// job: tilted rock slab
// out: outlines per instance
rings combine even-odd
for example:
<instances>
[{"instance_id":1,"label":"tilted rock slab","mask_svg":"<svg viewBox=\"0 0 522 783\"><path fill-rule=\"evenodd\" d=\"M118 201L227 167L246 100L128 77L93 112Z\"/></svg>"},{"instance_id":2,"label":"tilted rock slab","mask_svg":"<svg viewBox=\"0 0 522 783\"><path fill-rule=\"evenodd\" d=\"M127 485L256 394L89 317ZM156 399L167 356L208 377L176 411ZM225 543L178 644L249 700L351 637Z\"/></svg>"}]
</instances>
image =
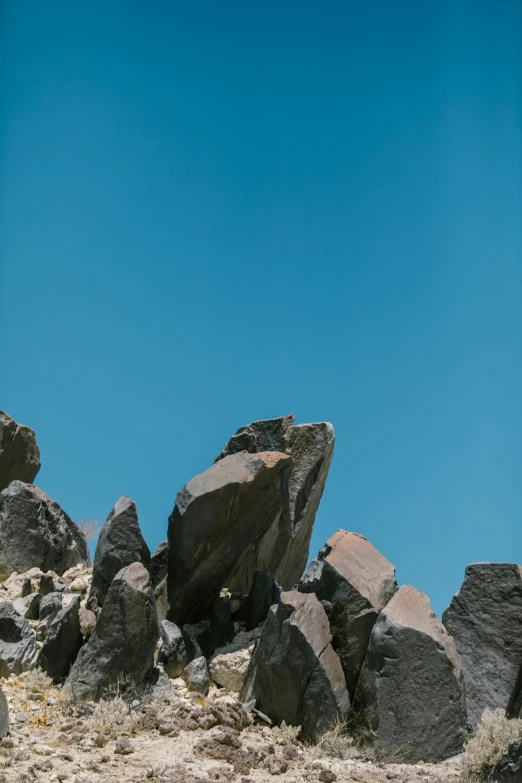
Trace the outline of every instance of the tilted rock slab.
<instances>
[{"instance_id":1,"label":"tilted rock slab","mask_svg":"<svg viewBox=\"0 0 522 783\"><path fill-rule=\"evenodd\" d=\"M34 431L27 426L19 424L4 412L0 410L0 491L4 489L13 481L18 480L29 483L33 482L41 466L40 459L40 454Z\"/></svg>"},{"instance_id":2,"label":"tilted rock slab","mask_svg":"<svg viewBox=\"0 0 522 783\"><path fill-rule=\"evenodd\" d=\"M252 547L237 564L227 581L229 589L247 593L250 588L250 578L254 570L269 571L285 590L296 584L307 563L311 535L315 517L324 488L333 455L335 435L333 426L326 422L292 426L295 416L291 415L275 419L257 421L239 429L225 446L218 459L245 450L251 453L266 451L277 451L290 455L294 461L288 484L288 490L280 518L276 520L259 545Z\"/></svg>"},{"instance_id":3,"label":"tilted rock slab","mask_svg":"<svg viewBox=\"0 0 522 783\"><path fill-rule=\"evenodd\" d=\"M463 585L443 614L443 623L454 639L460 658L469 721L473 726L479 722L484 709L507 708L515 697L517 678L522 662L522 569L519 565L506 563L477 563L467 566Z\"/></svg>"},{"instance_id":4,"label":"tilted rock slab","mask_svg":"<svg viewBox=\"0 0 522 783\"><path fill-rule=\"evenodd\" d=\"M101 607L114 577L123 568L135 562L141 562L148 570L151 562L150 552L141 532L135 502L126 496L122 496L118 501L109 514L100 533L96 548L90 596L94 596Z\"/></svg>"},{"instance_id":5,"label":"tilted rock slab","mask_svg":"<svg viewBox=\"0 0 522 783\"><path fill-rule=\"evenodd\" d=\"M244 703L256 698L256 707L278 724L283 721L292 726L300 725L305 736L313 739L347 717L350 709L350 701L340 661L331 644L331 637L327 616L323 607L314 595L291 591L281 593L280 603L271 608L245 678L240 697Z\"/></svg>"},{"instance_id":6,"label":"tilted rock slab","mask_svg":"<svg viewBox=\"0 0 522 783\"><path fill-rule=\"evenodd\" d=\"M410 586L402 586L379 615L371 636L367 654L359 679L354 699L354 706L367 740L386 756L411 762L438 762L461 752L465 734L466 718L461 689L458 655L453 641L432 610L427 596Z\"/></svg>"},{"instance_id":7,"label":"tilted rock slab","mask_svg":"<svg viewBox=\"0 0 522 783\"><path fill-rule=\"evenodd\" d=\"M116 575L108 592L93 632L89 640L81 649L64 687L64 693L77 700L97 700L102 697L105 689L118 682L141 684L154 666L154 652L159 636L155 602L149 573L141 563L137 562L124 568Z\"/></svg>"},{"instance_id":8,"label":"tilted rock slab","mask_svg":"<svg viewBox=\"0 0 522 783\"><path fill-rule=\"evenodd\" d=\"M80 625L79 613L81 596L75 595L68 606L60 610L50 624L46 634L45 640L40 652L37 665L42 669L56 682L64 680L68 675L82 645L83 641Z\"/></svg>"},{"instance_id":9,"label":"tilted rock slab","mask_svg":"<svg viewBox=\"0 0 522 783\"><path fill-rule=\"evenodd\" d=\"M18 481L14 481L0 493L0 580L7 579L13 571L25 572L32 568L39 568L44 572L52 570L58 574L62 574L71 567L79 563L88 563L89 559L87 543L79 528L68 516L57 503L35 486Z\"/></svg>"},{"instance_id":10,"label":"tilted rock slab","mask_svg":"<svg viewBox=\"0 0 522 783\"><path fill-rule=\"evenodd\" d=\"M319 600L325 602L332 635L332 646L339 656L345 676L350 697L353 698L360 671L363 664L371 634L379 613L398 590L395 574L395 567L362 536L340 530L328 540L319 554L318 559L312 562L300 581L299 590L303 592L315 592Z\"/></svg>"},{"instance_id":11,"label":"tilted rock slab","mask_svg":"<svg viewBox=\"0 0 522 783\"><path fill-rule=\"evenodd\" d=\"M12 604L3 601L0 605L0 677L7 677L11 674L18 675L25 671L31 670L36 666L38 651L36 644L35 634L28 621L15 611Z\"/></svg>"},{"instance_id":12,"label":"tilted rock slab","mask_svg":"<svg viewBox=\"0 0 522 783\"><path fill-rule=\"evenodd\" d=\"M292 458L279 452L262 452L258 454L240 453L223 458L206 471L192 479L178 494L175 507L169 519L168 537L169 545L168 592L169 619L181 626L193 620L199 620L218 597L236 563L247 549L261 540L280 513L287 493L288 475L292 466Z\"/></svg>"}]
</instances>

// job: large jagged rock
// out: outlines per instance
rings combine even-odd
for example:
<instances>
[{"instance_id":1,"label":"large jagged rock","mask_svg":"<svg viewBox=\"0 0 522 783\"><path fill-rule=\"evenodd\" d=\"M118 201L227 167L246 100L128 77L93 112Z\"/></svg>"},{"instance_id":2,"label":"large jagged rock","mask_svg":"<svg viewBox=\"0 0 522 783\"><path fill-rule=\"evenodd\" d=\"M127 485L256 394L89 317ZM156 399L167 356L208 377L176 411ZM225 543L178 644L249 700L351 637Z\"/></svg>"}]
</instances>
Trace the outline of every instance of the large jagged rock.
<instances>
[{"instance_id":1,"label":"large jagged rock","mask_svg":"<svg viewBox=\"0 0 522 783\"><path fill-rule=\"evenodd\" d=\"M56 682L62 681L68 676L70 669L76 658L83 642L79 619L80 595L75 595L68 606L59 611L49 626L38 660L38 665Z\"/></svg>"},{"instance_id":2,"label":"large jagged rock","mask_svg":"<svg viewBox=\"0 0 522 783\"><path fill-rule=\"evenodd\" d=\"M332 458L335 438L333 426L326 422L292 426L295 417L290 415L276 419L257 421L239 429L226 445L217 459L245 450L250 453L265 451L275 451L285 453L293 458L293 466L288 483L288 491L280 517L276 519L259 544L251 547L237 564L227 580L228 589L248 593L253 570L269 571L284 589L292 587L298 580L307 562L312 529Z\"/></svg>"},{"instance_id":3,"label":"large jagged rock","mask_svg":"<svg viewBox=\"0 0 522 783\"><path fill-rule=\"evenodd\" d=\"M137 685L142 683L154 666L154 653L159 636L155 602L149 573L141 563L136 562L122 569L115 577L108 592L93 632L89 640L81 649L64 687L64 692L72 698L80 700L99 700L107 688L117 683Z\"/></svg>"},{"instance_id":4,"label":"large jagged rock","mask_svg":"<svg viewBox=\"0 0 522 783\"><path fill-rule=\"evenodd\" d=\"M461 751L465 735L466 719L460 683L459 659L454 643L432 610L427 596L410 586L402 586L380 613L371 635L367 655L361 671L354 699L354 708L358 714L363 734L384 755L412 762L437 762L455 755Z\"/></svg>"},{"instance_id":5,"label":"large jagged rock","mask_svg":"<svg viewBox=\"0 0 522 783\"><path fill-rule=\"evenodd\" d=\"M279 452L262 452L258 454L239 453L223 458L206 471L192 479L178 494L175 507L169 519L168 537L169 543L168 594L169 609L168 618L180 626L195 619L200 619L218 597L237 561L249 547L259 542L279 515L287 493L288 474L292 466L292 458Z\"/></svg>"},{"instance_id":6,"label":"large jagged rock","mask_svg":"<svg viewBox=\"0 0 522 783\"><path fill-rule=\"evenodd\" d=\"M379 613L386 605L398 589L394 566L363 537L357 534L339 530L328 541L319 554L318 559L312 562L300 581L299 590L303 592L314 592L326 608L332 635L332 646L339 656L345 676L350 697L353 698L359 674L365 658L370 636Z\"/></svg>"},{"instance_id":7,"label":"large jagged rock","mask_svg":"<svg viewBox=\"0 0 522 783\"><path fill-rule=\"evenodd\" d=\"M17 480L29 483L33 482L41 466L40 459L40 454L34 431L27 426L16 423L12 418L0 410L0 491L4 489L13 481Z\"/></svg>"},{"instance_id":8,"label":"large jagged rock","mask_svg":"<svg viewBox=\"0 0 522 783\"><path fill-rule=\"evenodd\" d=\"M45 572L51 570L61 575L69 568L79 563L88 563L89 558L86 540L77 526L60 507L58 504L33 485L15 481L0 493L0 580L5 580L14 570L21 574L36 566Z\"/></svg>"},{"instance_id":9,"label":"large jagged rock","mask_svg":"<svg viewBox=\"0 0 522 783\"><path fill-rule=\"evenodd\" d=\"M9 722L9 711L7 701L5 696L2 690L0 688L0 738L5 737L9 732L10 725Z\"/></svg>"},{"instance_id":10,"label":"large jagged rock","mask_svg":"<svg viewBox=\"0 0 522 783\"><path fill-rule=\"evenodd\" d=\"M279 604L273 606L270 610L259 641L252 658L240 695L243 703L256 698L256 707L278 724L284 721L289 725L301 725L304 736L314 738L348 716L350 702L340 661L332 646L327 616L321 604L314 595L291 591L282 593Z\"/></svg>"},{"instance_id":11,"label":"large jagged rock","mask_svg":"<svg viewBox=\"0 0 522 783\"><path fill-rule=\"evenodd\" d=\"M11 674L20 674L35 667L38 654L34 632L27 620L17 613L11 604L3 601L0 605L0 677L7 677Z\"/></svg>"},{"instance_id":12,"label":"large jagged rock","mask_svg":"<svg viewBox=\"0 0 522 783\"><path fill-rule=\"evenodd\" d=\"M96 598L99 606L102 606L106 595L114 577L122 568L135 562L141 562L148 570L151 562L150 552L141 532L135 503L128 496L123 496L118 501L109 514L99 536L94 559L92 581L90 595Z\"/></svg>"},{"instance_id":13,"label":"large jagged rock","mask_svg":"<svg viewBox=\"0 0 522 783\"><path fill-rule=\"evenodd\" d=\"M467 566L463 585L443 614L443 623L454 639L460 658L469 721L473 725L479 722L484 709L508 708L515 698L517 679L522 661L522 569L519 565L506 563L477 563Z\"/></svg>"}]
</instances>

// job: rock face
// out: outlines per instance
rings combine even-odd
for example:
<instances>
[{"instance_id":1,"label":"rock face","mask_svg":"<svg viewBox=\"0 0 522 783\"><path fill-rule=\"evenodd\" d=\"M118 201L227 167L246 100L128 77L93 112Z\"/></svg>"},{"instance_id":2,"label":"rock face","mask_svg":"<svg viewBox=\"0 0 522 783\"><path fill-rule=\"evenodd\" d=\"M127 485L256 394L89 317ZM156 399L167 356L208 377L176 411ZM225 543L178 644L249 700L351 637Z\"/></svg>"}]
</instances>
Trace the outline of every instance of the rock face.
<instances>
[{"instance_id":1,"label":"rock face","mask_svg":"<svg viewBox=\"0 0 522 783\"><path fill-rule=\"evenodd\" d=\"M458 657L454 643L430 607L428 597L412 587L402 586L379 615L371 636L367 656L361 671L354 699L354 706L369 741L382 753L412 762L423 761L434 762L446 759L460 752L463 744L466 719L459 679L460 675Z\"/></svg>"},{"instance_id":2,"label":"rock face","mask_svg":"<svg viewBox=\"0 0 522 783\"><path fill-rule=\"evenodd\" d=\"M316 560L312 562L299 583L299 590L303 592L315 592L319 600L325 602L332 635L332 646L339 656L345 676L350 697L353 698L359 674L365 658L371 633L379 613L391 599L398 588L395 576L395 568L362 536L340 530L330 538Z\"/></svg>"},{"instance_id":3,"label":"rock face","mask_svg":"<svg viewBox=\"0 0 522 783\"><path fill-rule=\"evenodd\" d=\"M463 585L443 614L443 623L453 637L460 656L468 717L471 724L478 724L484 708L507 708L513 700L522 659L522 568L516 564L500 563L478 563L467 566Z\"/></svg>"},{"instance_id":4,"label":"rock face","mask_svg":"<svg viewBox=\"0 0 522 783\"><path fill-rule=\"evenodd\" d=\"M283 588L288 589L297 582L306 565L313 525L333 455L335 436L333 426L327 422L292 426L295 416L286 416L280 418L254 422L242 428L230 439L217 459L245 450L250 453L273 451L285 453L293 458L293 466L288 483L288 490L280 518L276 519L259 544L249 550L235 568L227 582L230 589L246 593L249 586L248 576L255 570L269 571Z\"/></svg>"},{"instance_id":5,"label":"rock face","mask_svg":"<svg viewBox=\"0 0 522 783\"><path fill-rule=\"evenodd\" d=\"M28 621L16 612L10 603L3 601L0 605L0 676L8 678L10 674L19 674L35 667L38 654L34 633Z\"/></svg>"},{"instance_id":6,"label":"rock face","mask_svg":"<svg viewBox=\"0 0 522 783\"><path fill-rule=\"evenodd\" d=\"M507 750L496 763L489 774L487 779L493 783L522 783L522 738L511 742Z\"/></svg>"},{"instance_id":7,"label":"rock face","mask_svg":"<svg viewBox=\"0 0 522 783\"><path fill-rule=\"evenodd\" d=\"M18 424L4 412L0 410L0 491L4 489L13 481L18 480L23 482L32 483L40 469L40 454L34 431L27 426Z\"/></svg>"},{"instance_id":8,"label":"rock face","mask_svg":"<svg viewBox=\"0 0 522 783\"><path fill-rule=\"evenodd\" d=\"M192 479L178 494L175 507L169 519L168 539L169 543L168 592L169 611L168 618L180 625L201 617L219 595L221 588L227 584L226 579L247 549L261 540L280 513L288 491L288 474L292 466L291 457L277 452L263 452L258 454L239 453L223 458L202 474Z\"/></svg>"},{"instance_id":9,"label":"rock face","mask_svg":"<svg viewBox=\"0 0 522 783\"><path fill-rule=\"evenodd\" d=\"M326 613L315 595L293 591L282 593L280 603L271 608L246 676L241 692L241 701L246 702L256 698L256 707L278 724L284 720L288 725L300 725L305 736L314 738L348 715L350 702L340 661L331 644L331 636Z\"/></svg>"},{"instance_id":10,"label":"rock face","mask_svg":"<svg viewBox=\"0 0 522 783\"><path fill-rule=\"evenodd\" d=\"M88 642L82 647L64 687L64 692L75 699L86 700L99 700L105 689L120 680L140 684L154 666L154 653L159 633L153 590L148 572L141 563L136 562L122 569L115 577L108 592L93 632Z\"/></svg>"},{"instance_id":11,"label":"rock face","mask_svg":"<svg viewBox=\"0 0 522 783\"><path fill-rule=\"evenodd\" d=\"M67 607L59 611L47 630L45 641L40 651L38 665L56 682L63 680L68 676L71 667L75 660L83 641L79 619L80 597L75 595Z\"/></svg>"},{"instance_id":12,"label":"rock face","mask_svg":"<svg viewBox=\"0 0 522 783\"><path fill-rule=\"evenodd\" d=\"M90 595L96 597L99 606L102 606L106 595L114 577L123 568L135 562L141 562L148 570L151 561L150 552L143 538L140 527L135 503L128 496L123 496L112 509L100 533L96 549L93 567L93 575Z\"/></svg>"},{"instance_id":13,"label":"rock face","mask_svg":"<svg viewBox=\"0 0 522 783\"><path fill-rule=\"evenodd\" d=\"M9 732L9 711L7 701L5 695L0 688L0 738L6 736Z\"/></svg>"},{"instance_id":14,"label":"rock face","mask_svg":"<svg viewBox=\"0 0 522 783\"><path fill-rule=\"evenodd\" d=\"M88 562L88 551L86 541L78 527L57 504L35 486L18 481L14 481L0 493L0 580L6 579L13 571L24 572L34 567L39 567L43 572L51 570L61 574L74 565Z\"/></svg>"}]
</instances>

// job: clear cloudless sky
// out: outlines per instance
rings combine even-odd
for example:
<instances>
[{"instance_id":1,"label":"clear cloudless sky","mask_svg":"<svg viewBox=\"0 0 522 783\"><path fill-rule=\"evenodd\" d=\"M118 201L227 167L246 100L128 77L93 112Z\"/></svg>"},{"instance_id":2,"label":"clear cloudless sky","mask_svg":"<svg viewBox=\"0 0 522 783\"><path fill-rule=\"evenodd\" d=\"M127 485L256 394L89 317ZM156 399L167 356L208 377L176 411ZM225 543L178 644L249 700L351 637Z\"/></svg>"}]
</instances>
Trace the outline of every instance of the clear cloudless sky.
<instances>
[{"instance_id":1,"label":"clear cloudless sky","mask_svg":"<svg viewBox=\"0 0 522 783\"><path fill-rule=\"evenodd\" d=\"M36 430L43 462L36 483L74 518L105 517L122 493L136 500L142 528L152 549L163 539L176 494L191 477L207 468L233 431L252 420L294 413L298 423L329 419L337 429L336 453L313 534L312 553L339 527L362 533L396 565L398 580L427 592L439 614L461 584L466 563L483 560L522 561L522 7L518 0L355 1L265 0L110 0L4 0L1 13L0 286L0 408Z\"/></svg>"}]
</instances>

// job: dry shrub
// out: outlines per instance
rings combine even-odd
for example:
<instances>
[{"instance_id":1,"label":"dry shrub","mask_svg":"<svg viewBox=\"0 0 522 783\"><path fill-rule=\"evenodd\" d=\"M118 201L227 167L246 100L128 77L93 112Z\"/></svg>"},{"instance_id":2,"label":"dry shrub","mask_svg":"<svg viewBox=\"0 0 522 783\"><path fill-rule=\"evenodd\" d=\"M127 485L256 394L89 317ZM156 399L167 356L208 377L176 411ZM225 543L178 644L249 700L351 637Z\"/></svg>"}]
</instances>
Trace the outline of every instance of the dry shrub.
<instances>
[{"instance_id":1,"label":"dry shrub","mask_svg":"<svg viewBox=\"0 0 522 783\"><path fill-rule=\"evenodd\" d=\"M18 680L22 687L33 693L46 693L53 685L53 681L46 673L39 669L32 669L34 670L27 671L19 675Z\"/></svg>"},{"instance_id":2,"label":"dry shrub","mask_svg":"<svg viewBox=\"0 0 522 783\"><path fill-rule=\"evenodd\" d=\"M316 743L314 751L315 755L341 759L350 759L359 755L354 743L353 739L348 733L348 723L340 721L332 725L332 727L322 734Z\"/></svg>"},{"instance_id":3,"label":"dry shrub","mask_svg":"<svg viewBox=\"0 0 522 783\"><path fill-rule=\"evenodd\" d=\"M475 779L486 776L489 771L508 748L511 741L522 737L522 719L515 719L509 720L506 716L505 710L501 709L491 710L485 709L482 715L481 721L476 728L474 736L467 742L464 748L463 768L466 775Z\"/></svg>"},{"instance_id":4,"label":"dry shrub","mask_svg":"<svg viewBox=\"0 0 522 783\"><path fill-rule=\"evenodd\" d=\"M270 732L272 742L274 742L279 745L286 745L293 744L300 734L301 732L301 726L296 727L288 725L283 720L281 724L282 725L273 727Z\"/></svg>"},{"instance_id":5,"label":"dry shrub","mask_svg":"<svg viewBox=\"0 0 522 783\"><path fill-rule=\"evenodd\" d=\"M102 528L102 522L97 518L83 518L77 522L77 526L83 534L88 543L96 541Z\"/></svg>"},{"instance_id":6,"label":"dry shrub","mask_svg":"<svg viewBox=\"0 0 522 783\"><path fill-rule=\"evenodd\" d=\"M138 719L135 713L120 696L112 700L101 700L94 709L92 714L89 719L89 724L92 731L105 736L117 738L123 735L129 735L136 732L138 724Z\"/></svg>"}]
</instances>

